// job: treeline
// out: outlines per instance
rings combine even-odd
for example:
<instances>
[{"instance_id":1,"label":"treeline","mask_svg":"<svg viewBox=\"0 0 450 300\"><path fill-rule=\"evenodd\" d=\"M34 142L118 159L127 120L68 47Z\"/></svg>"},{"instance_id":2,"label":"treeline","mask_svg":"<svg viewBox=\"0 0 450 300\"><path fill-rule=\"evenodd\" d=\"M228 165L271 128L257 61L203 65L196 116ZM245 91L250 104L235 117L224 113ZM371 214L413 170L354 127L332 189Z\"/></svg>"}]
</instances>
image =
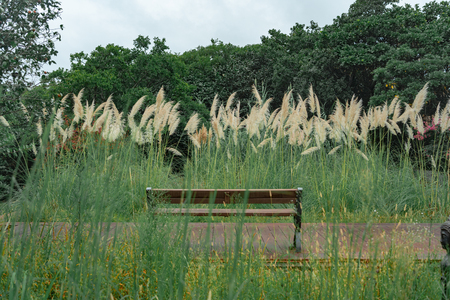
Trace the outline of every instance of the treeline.
<instances>
[{"instance_id":1,"label":"treeline","mask_svg":"<svg viewBox=\"0 0 450 300\"><path fill-rule=\"evenodd\" d=\"M116 45L99 46L89 54L83 52L71 54L71 70L60 69L44 77L41 86L26 94L24 100L59 98L65 94L85 89L85 99L103 101L112 94L119 110L126 110L144 95L155 95L162 85L166 89L168 99L181 103L181 110L187 119L193 111L200 112L203 117L207 118L209 108L216 94L224 102L234 91L245 112L246 103L253 103L251 87L255 82L267 92L266 96L274 98L273 106L277 108L287 90L292 89L305 98L311 85L323 105L323 113L330 114L336 99L347 100L354 95L363 101L365 105L378 105L397 96L404 102L411 102L425 83L429 81L429 92L424 113L433 112L438 102L446 102L449 97L450 76L449 72L450 60L450 2L429 2L422 8L407 5L398 7L393 0L357 0L346 13L334 19L333 24L322 27L313 22L308 26L295 24L288 35L276 30L270 30L268 35L261 38L261 43L241 47L213 40L211 44L180 54L172 54L163 39L154 38L153 43L148 37L138 36L132 49Z\"/></svg>"}]
</instances>

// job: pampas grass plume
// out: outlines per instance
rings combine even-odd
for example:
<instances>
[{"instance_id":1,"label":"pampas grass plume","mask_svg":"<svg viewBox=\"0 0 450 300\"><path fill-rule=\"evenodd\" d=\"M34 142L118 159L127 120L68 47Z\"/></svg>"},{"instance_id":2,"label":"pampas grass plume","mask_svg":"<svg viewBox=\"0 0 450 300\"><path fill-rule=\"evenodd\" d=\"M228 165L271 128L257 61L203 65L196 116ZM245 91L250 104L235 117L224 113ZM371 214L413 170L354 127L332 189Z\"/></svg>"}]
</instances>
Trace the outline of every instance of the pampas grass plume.
<instances>
[{"instance_id":1,"label":"pampas grass plume","mask_svg":"<svg viewBox=\"0 0 450 300\"><path fill-rule=\"evenodd\" d=\"M255 97L257 101L258 106L262 106L263 102L261 97L255 85L253 83L252 88L252 92Z\"/></svg>"},{"instance_id":2,"label":"pampas grass plume","mask_svg":"<svg viewBox=\"0 0 450 300\"><path fill-rule=\"evenodd\" d=\"M193 135L189 135L190 140L191 140L195 147L199 149L200 147L201 149L201 146L199 142Z\"/></svg>"},{"instance_id":3,"label":"pampas grass plume","mask_svg":"<svg viewBox=\"0 0 450 300\"><path fill-rule=\"evenodd\" d=\"M83 106L81 100L83 93L84 89L82 89L78 94L78 95L74 97L74 109L73 109L75 117L74 116L73 122L76 123L83 118L84 113Z\"/></svg>"},{"instance_id":4,"label":"pampas grass plume","mask_svg":"<svg viewBox=\"0 0 450 300\"><path fill-rule=\"evenodd\" d=\"M317 147L312 147L302 152L301 155L307 155L316 151L320 149L320 147L315 146Z\"/></svg>"},{"instance_id":5,"label":"pampas grass plume","mask_svg":"<svg viewBox=\"0 0 450 300\"><path fill-rule=\"evenodd\" d=\"M314 96L313 88L311 84L309 90L309 95L307 101L308 102L310 107L310 111L311 113L315 113L316 111L316 102Z\"/></svg>"},{"instance_id":6,"label":"pampas grass plume","mask_svg":"<svg viewBox=\"0 0 450 300\"><path fill-rule=\"evenodd\" d=\"M216 112L218 103L218 94L216 94L213 100L211 107L210 113L210 117L212 118L216 116Z\"/></svg>"},{"instance_id":7,"label":"pampas grass plume","mask_svg":"<svg viewBox=\"0 0 450 300\"><path fill-rule=\"evenodd\" d=\"M406 125L407 131L409 139L412 139L410 140L414 139L414 135L412 130L410 126L407 124Z\"/></svg>"},{"instance_id":8,"label":"pampas grass plume","mask_svg":"<svg viewBox=\"0 0 450 300\"><path fill-rule=\"evenodd\" d=\"M225 110L228 111L232 105L233 103L234 97L235 99L236 92L235 92L231 94L228 99L226 105Z\"/></svg>"},{"instance_id":9,"label":"pampas grass plume","mask_svg":"<svg viewBox=\"0 0 450 300\"><path fill-rule=\"evenodd\" d=\"M8 122L4 117L5 116L0 116L0 123L1 123L6 127L10 127L9 123Z\"/></svg>"},{"instance_id":10,"label":"pampas grass plume","mask_svg":"<svg viewBox=\"0 0 450 300\"><path fill-rule=\"evenodd\" d=\"M420 112L424 105L427 94L428 82L424 85L424 86L419 92L416 96L414 101L412 105L412 108L417 115Z\"/></svg>"},{"instance_id":11,"label":"pampas grass plume","mask_svg":"<svg viewBox=\"0 0 450 300\"><path fill-rule=\"evenodd\" d=\"M254 142L250 142L251 144L251 146L255 154L256 153L257 155L258 151L254 144L252 143Z\"/></svg>"},{"instance_id":12,"label":"pampas grass plume","mask_svg":"<svg viewBox=\"0 0 450 300\"><path fill-rule=\"evenodd\" d=\"M184 129L188 134L192 134L197 130L200 120L198 117L198 113L194 113L190 118Z\"/></svg>"},{"instance_id":13,"label":"pampas grass plume","mask_svg":"<svg viewBox=\"0 0 450 300\"><path fill-rule=\"evenodd\" d=\"M366 155L361 151L360 150L355 148L356 153L357 153L367 161L368 161L368 159Z\"/></svg>"},{"instance_id":14,"label":"pampas grass plume","mask_svg":"<svg viewBox=\"0 0 450 300\"><path fill-rule=\"evenodd\" d=\"M38 136L41 137L43 132L43 130L41 120L40 118L39 120L36 124Z\"/></svg>"},{"instance_id":15,"label":"pampas grass plume","mask_svg":"<svg viewBox=\"0 0 450 300\"><path fill-rule=\"evenodd\" d=\"M164 87L162 86L159 91L156 98L156 110L158 110L162 104L164 100Z\"/></svg>"},{"instance_id":16,"label":"pampas grass plume","mask_svg":"<svg viewBox=\"0 0 450 300\"><path fill-rule=\"evenodd\" d=\"M134 117L139 110L143 103L146 97L147 96L143 96L134 104L129 115L128 116L128 123L129 127L133 129L136 128L136 124L134 120Z\"/></svg>"},{"instance_id":17,"label":"pampas grass plume","mask_svg":"<svg viewBox=\"0 0 450 300\"><path fill-rule=\"evenodd\" d=\"M331 150L328 154L328 155L332 155L338 151L342 146L343 145L340 145L336 147Z\"/></svg>"},{"instance_id":18,"label":"pampas grass plume","mask_svg":"<svg viewBox=\"0 0 450 300\"><path fill-rule=\"evenodd\" d=\"M180 153L177 149L170 147L168 147L165 149L172 153L176 156L183 156L181 152Z\"/></svg>"}]
</instances>

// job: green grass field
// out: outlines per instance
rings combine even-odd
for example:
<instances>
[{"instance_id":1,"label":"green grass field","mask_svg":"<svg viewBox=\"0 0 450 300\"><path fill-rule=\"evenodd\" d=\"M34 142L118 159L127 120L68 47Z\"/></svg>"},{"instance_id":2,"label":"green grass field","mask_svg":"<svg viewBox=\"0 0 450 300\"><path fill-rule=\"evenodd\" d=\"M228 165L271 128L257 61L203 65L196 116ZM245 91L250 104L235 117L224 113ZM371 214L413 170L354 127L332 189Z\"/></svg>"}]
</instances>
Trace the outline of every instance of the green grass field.
<instances>
[{"instance_id":1,"label":"green grass field","mask_svg":"<svg viewBox=\"0 0 450 300\"><path fill-rule=\"evenodd\" d=\"M403 253L394 251L387 260L340 261L331 246L328 262L313 261L281 267L267 262L263 256L236 249L219 258L206 251L194 254L189 248L187 222L206 220L160 216L155 218L146 202L145 188L303 188L303 222L442 223L450 215L449 194L448 128L449 106L438 112L439 129L434 132L433 152L424 155L425 144L412 136L426 132L419 113L426 94L426 87L418 95L412 106L403 106L397 101L363 112L360 102L353 100L346 104L337 104L335 113L326 120L322 118L318 101L312 91L308 99L293 99L291 94L286 95L281 108L269 113L270 100L262 99L255 89L256 102L246 119L242 119L232 96L222 107L216 100L211 111L211 123L201 129L195 114L184 129L190 140L189 153L180 154L175 144L169 144L178 118L176 106L158 95L155 105L142 110L138 101L128 116L128 125L110 100L94 113L95 107L81 106L81 96L76 97L73 124L63 125L61 111L55 108L53 120L39 126L40 141L33 168L27 171L26 184L0 206L3 226L0 236L0 294L2 299L303 299L441 299L439 262L419 262ZM135 222L138 230L124 239L106 239L100 237L98 225L112 222ZM63 233L63 239L55 239L39 230L38 222L67 222L80 228ZM4 225L23 221L30 230L28 235L18 235ZM290 218L248 218L242 222L291 222ZM169 232L175 221L180 224L172 239ZM135 117L140 110L142 114L140 122L136 123ZM85 224L91 224L89 229L81 230ZM217 217L218 222L230 220Z\"/></svg>"}]
</instances>

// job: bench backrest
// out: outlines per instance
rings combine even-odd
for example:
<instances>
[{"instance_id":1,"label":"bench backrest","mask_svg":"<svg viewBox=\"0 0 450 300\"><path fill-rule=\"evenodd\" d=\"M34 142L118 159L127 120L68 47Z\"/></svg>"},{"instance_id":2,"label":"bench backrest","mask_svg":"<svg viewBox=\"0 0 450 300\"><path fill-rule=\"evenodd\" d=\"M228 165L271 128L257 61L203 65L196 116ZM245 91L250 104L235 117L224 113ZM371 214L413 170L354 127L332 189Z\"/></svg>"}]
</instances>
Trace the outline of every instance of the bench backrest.
<instances>
[{"instance_id":1,"label":"bench backrest","mask_svg":"<svg viewBox=\"0 0 450 300\"><path fill-rule=\"evenodd\" d=\"M295 189L251 189L247 190L243 189L189 189L155 189L147 188L147 196L149 199L155 197L166 200L168 203L177 204L185 203L188 198L191 204L206 204L210 203L210 199L214 199L213 204L228 204L240 202L245 198L248 197L248 204L295 204L300 201L302 190L301 188Z\"/></svg>"}]
</instances>

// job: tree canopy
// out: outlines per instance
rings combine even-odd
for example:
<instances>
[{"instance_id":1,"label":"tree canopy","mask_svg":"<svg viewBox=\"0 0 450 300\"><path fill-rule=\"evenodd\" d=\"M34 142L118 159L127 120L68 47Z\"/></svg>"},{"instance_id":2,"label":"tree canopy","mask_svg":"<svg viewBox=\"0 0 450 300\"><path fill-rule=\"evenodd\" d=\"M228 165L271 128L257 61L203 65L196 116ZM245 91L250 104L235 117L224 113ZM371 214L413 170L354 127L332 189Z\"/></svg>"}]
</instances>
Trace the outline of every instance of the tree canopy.
<instances>
[{"instance_id":1,"label":"tree canopy","mask_svg":"<svg viewBox=\"0 0 450 300\"><path fill-rule=\"evenodd\" d=\"M0 85L5 90L17 90L21 91L30 86L30 80L32 76L42 76L41 68L45 64L50 64L54 62L51 57L57 54L55 47L54 40L60 40L60 32L49 27L49 21L57 19L60 15L62 10L58 1L52 0L40 1L42 0L2 0L0 4Z\"/></svg>"},{"instance_id":2,"label":"tree canopy","mask_svg":"<svg viewBox=\"0 0 450 300\"><path fill-rule=\"evenodd\" d=\"M231 93L236 92L237 99L244 104L253 101L251 87L253 83L263 85L276 106L286 91L291 88L305 98L311 85L323 104L325 114L332 111L336 98L343 100L349 99L354 95L363 100L365 105L377 105L398 95L403 102L410 102L425 83L429 82L429 94L426 111L433 110L437 103L448 99L449 74L448 69L449 64L450 10L449 2L429 2L422 8L409 5L399 6L396 0L357 0L350 7L348 12L336 17L331 25L320 27L313 21L309 25L295 24L287 34L275 29L269 31L268 36L261 36L261 43L241 47L214 40L207 46L202 46L182 54L172 54L166 45L164 39L155 38L151 50L149 37L140 36L135 40L133 49L112 45L96 48L91 54L77 53L71 55L71 69L54 71L43 83L51 95L64 94L86 88L85 97L92 99L105 99L112 93L122 110L145 94L155 94L162 85L166 88L169 97L185 106L187 116L194 108L205 112L217 93L224 102Z\"/></svg>"}]
</instances>

